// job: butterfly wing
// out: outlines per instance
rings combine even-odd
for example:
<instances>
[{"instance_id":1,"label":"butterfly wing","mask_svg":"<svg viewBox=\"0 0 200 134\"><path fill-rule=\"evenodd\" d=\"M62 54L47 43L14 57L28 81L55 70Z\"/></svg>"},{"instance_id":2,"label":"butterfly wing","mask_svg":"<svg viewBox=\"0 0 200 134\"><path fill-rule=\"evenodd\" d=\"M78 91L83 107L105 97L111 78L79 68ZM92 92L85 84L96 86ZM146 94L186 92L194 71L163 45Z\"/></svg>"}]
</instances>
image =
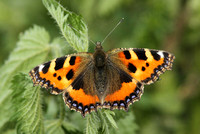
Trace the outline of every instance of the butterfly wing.
<instances>
[{"instance_id":1,"label":"butterfly wing","mask_svg":"<svg viewBox=\"0 0 200 134\"><path fill-rule=\"evenodd\" d=\"M76 54L73 54L61 57L35 67L35 68L30 71L29 74L31 77L34 84L35 85L40 85L40 86L51 90L50 92L53 94L58 94L63 93L63 98L65 102L70 109L75 109L73 110L79 111L84 115L87 111L88 113L90 106L92 111L93 110L94 110L93 105L98 105L98 98L95 94L94 89L89 87L92 87L93 87L94 83L92 80L91 73L92 72L90 69L92 66L92 54L88 53L80 53ZM83 80L88 78L91 81L89 86L85 83L83 83ZM87 86L89 88L84 88Z\"/></svg>"},{"instance_id":2,"label":"butterfly wing","mask_svg":"<svg viewBox=\"0 0 200 134\"><path fill-rule=\"evenodd\" d=\"M115 49L109 52L109 56L112 62L113 62L117 59L121 62L117 64L123 64L125 67L127 72L135 79L143 84L150 84L156 81L160 75L161 74L165 72L167 70L171 70L173 61L175 57L176 56L174 56L168 52L164 51L149 49L140 49L130 48L128 49L122 48L118 49Z\"/></svg>"},{"instance_id":3,"label":"butterfly wing","mask_svg":"<svg viewBox=\"0 0 200 134\"><path fill-rule=\"evenodd\" d=\"M83 54L79 56L71 55L69 55L58 58L35 67L35 68L30 71L29 74L31 76L32 80L35 85L39 85L45 88L47 88L51 89L51 93L53 94L57 94L61 93L72 83L75 78L80 73L76 71L81 67L81 64L89 62L90 61L85 61L87 55L85 54Z\"/></svg>"},{"instance_id":4,"label":"butterfly wing","mask_svg":"<svg viewBox=\"0 0 200 134\"><path fill-rule=\"evenodd\" d=\"M110 89L105 98L105 102L104 107L106 107L112 109L123 109L127 110L129 105L134 102L140 99L142 94L143 94L143 85L148 84L150 84L157 80L160 74L161 74L166 70L170 70L172 66L172 63L175 57L171 54L167 52L163 51L154 50L146 49L136 49L132 48L126 49L120 48L122 49L115 49L108 52L108 64L118 71L119 76L120 80L119 82L121 86L120 86L113 91L111 90ZM113 89L111 84L112 82L109 83L109 88ZM111 79L116 79L116 77L112 77ZM111 68L111 72L113 72Z\"/></svg>"},{"instance_id":5,"label":"butterfly wing","mask_svg":"<svg viewBox=\"0 0 200 134\"><path fill-rule=\"evenodd\" d=\"M83 117L86 114L92 112L90 111L95 111L101 106L100 102L94 81L94 65L92 61L90 64L88 64L85 68L72 83L67 89L65 93L63 95L64 100L66 104L67 105L72 109L81 113Z\"/></svg>"}]
</instances>

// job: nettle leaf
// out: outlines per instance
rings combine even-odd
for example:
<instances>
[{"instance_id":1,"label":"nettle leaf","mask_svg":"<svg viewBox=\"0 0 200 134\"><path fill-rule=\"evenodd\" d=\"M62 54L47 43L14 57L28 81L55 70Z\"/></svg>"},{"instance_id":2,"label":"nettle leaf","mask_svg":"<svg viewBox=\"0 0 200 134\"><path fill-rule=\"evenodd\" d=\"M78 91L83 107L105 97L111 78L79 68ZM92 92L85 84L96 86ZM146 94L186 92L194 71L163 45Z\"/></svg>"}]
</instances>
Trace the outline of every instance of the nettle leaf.
<instances>
[{"instance_id":1,"label":"nettle leaf","mask_svg":"<svg viewBox=\"0 0 200 134\"><path fill-rule=\"evenodd\" d=\"M94 134L99 132L102 133L109 134L110 130L110 128L111 126L116 129L118 128L116 123L114 119L113 120L113 116L116 114L114 112L109 110L99 109L97 113L92 112L91 114L87 116L87 120L85 121L87 121L86 130L86 134Z\"/></svg>"},{"instance_id":2,"label":"nettle leaf","mask_svg":"<svg viewBox=\"0 0 200 134\"><path fill-rule=\"evenodd\" d=\"M49 41L49 35L47 31L43 28L36 26L34 26L34 27L28 30L23 34L21 35L16 47L12 53L10 54L9 58L5 63L0 69L0 76L1 82L0 87L1 87L0 91L1 91L5 88L3 87L8 87L7 84L8 83L10 82L12 76L18 71L30 71L28 70L36 65L34 64L37 64L43 62L46 58L48 54L50 46L48 45Z\"/></svg>"},{"instance_id":3,"label":"nettle leaf","mask_svg":"<svg viewBox=\"0 0 200 134\"><path fill-rule=\"evenodd\" d=\"M62 122L58 119L54 119L56 120L47 120L43 123L45 123L45 133L48 134L63 134L67 133L64 131L70 132L68 133L78 132L78 128L73 124L69 122L65 121Z\"/></svg>"},{"instance_id":4,"label":"nettle leaf","mask_svg":"<svg viewBox=\"0 0 200 134\"><path fill-rule=\"evenodd\" d=\"M98 113L99 116L101 121L101 128L100 128L102 132L106 133L104 134L109 134L109 128L111 124L110 120L106 117L110 116L106 114L112 114L110 113L115 114L111 112L114 112L112 111L109 112L111 113L107 112L109 110L101 110L103 111L99 110ZM111 117L110 119L112 120Z\"/></svg>"},{"instance_id":5,"label":"nettle leaf","mask_svg":"<svg viewBox=\"0 0 200 134\"><path fill-rule=\"evenodd\" d=\"M72 122L66 121L65 120L62 124L62 127L67 130L71 132L78 132L79 130L79 129L76 125L71 123Z\"/></svg>"},{"instance_id":6,"label":"nettle leaf","mask_svg":"<svg viewBox=\"0 0 200 134\"><path fill-rule=\"evenodd\" d=\"M122 118L120 118L117 122L117 123L119 127L118 129L113 129L109 132L116 134L136 134L137 130L138 130L138 126L135 122L135 120L134 122L135 118L133 114L134 113L128 112L126 116Z\"/></svg>"},{"instance_id":7,"label":"nettle leaf","mask_svg":"<svg viewBox=\"0 0 200 134\"><path fill-rule=\"evenodd\" d=\"M15 49L14 50L10 55L8 59L0 69L0 81L1 79L0 88L0 116L0 121L1 119L0 128L1 128L5 122L9 121L9 118L13 111L9 110L9 107L11 107L10 99L10 95L12 91L10 90L11 80L14 75L18 72L20 71L28 73L29 69L30 69L39 64L45 60L48 54L50 46L48 45L49 41L49 35L47 31L45 29L38 26L34 26L34 27L28 30L23 34L20 35L20 38Z\"/></svg>"},{"instance_id":8,"label":"nettle leaf","mask_svg":"<svg viewBox=\"0 0 200 134\"><path fill-rule=\"evenodd\" d=\"M104 113L106 115L107 119L112 126L113 128L117 129L118 128L116 123L114 119L113 120L113 116L115 116L115 113L114 112L109 110L105 110Z\"/></svg>"},{"instance_id":9,"label":"nettle leaf","mask_svg":"<svg viewBox=\"0 0 200 134\"><path fill-rule=\"evenodd\" d=\"M62 96L58 96L59 99L57 103L59 103L59 118L57 119L51 119L45 120L44 124L45 126L45 133L50 134L65 134L66 132L66 131L70 133L75 132L79 131L78 130L78 127L73 124L73 123L68 120L64 120L65 116L65 104L64 104Z\"/></svg>"},{"instance_id":10,"label":"nettle leaf","mask_svg":"<svg viewBox=\"0 0 200 134\"><path fill-rule=\"evenodd\" d=\"M57 120L46 120L45 123L45 133L50 134L65 134L64 130L61 128L61 123L59 119Z\"/></svg>"},{"instance_id":11,"label":"nettle leaf","mask_svg":"<svg viewBox=\"0 0 200 134\"><path fill-rule=\"evenodd\" d=\"M48 10L52 17L54 18L60 29L62 34L70 46L72 46L76 51L81 52L87 52L88 48L88 30L86 25L84 22L82 17L78 15L65 9L64 7L54 0L43 0L43 2L45 6Z\"/></svg>"},{"instance_id":12,"label":"nettle leaf","mask_svg":"<svg viewBox=\"0 0 200 134\"><path fill-rule=\"evenodd\" d=\"M13 106L14 112L15 110L14 118L17 122L16 126L17 130L17 133L29 134L31 133L40 134L44 133L43 116L42 112L41 97L41 92L40 87L33 87L32 82L28 74L20 73L16 75L15 75L12 81L12 85L11 87L13 91L12 95L12 101L14 105Z\"/></svg>"},{"instance_id":13,"label":"nettle leaf","mask_svg":"<svg viewBox=\"0 0 200 134\"><path fill-rule=\"evenodd\" d=\"M94 134L98 133L98 130L100 126L100 120L96 113L92 112L91 114L86 117L87 124L86 125L86 132L85 130L86 134Z\"/></svg>"}]
</instances>

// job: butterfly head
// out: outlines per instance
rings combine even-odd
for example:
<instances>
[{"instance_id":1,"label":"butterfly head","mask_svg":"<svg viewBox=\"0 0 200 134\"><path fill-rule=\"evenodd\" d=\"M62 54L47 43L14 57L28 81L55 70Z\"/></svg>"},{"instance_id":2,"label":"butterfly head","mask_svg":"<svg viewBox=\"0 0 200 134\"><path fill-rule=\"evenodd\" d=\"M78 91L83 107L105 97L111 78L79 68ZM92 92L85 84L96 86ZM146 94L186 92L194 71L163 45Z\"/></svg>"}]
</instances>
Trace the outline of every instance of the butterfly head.
<instances>
[{"instance_id":1,"label":"butterfly head","mask_svg":"<svg viewBox=\"0 0 200 134\"><path fill-rule=\"evenodd\" d=\"M96 42L96 46L95 50L97 51L98 50L102 50L103 48L100 41L98 41Z\"/></svg>"}]
</instances>

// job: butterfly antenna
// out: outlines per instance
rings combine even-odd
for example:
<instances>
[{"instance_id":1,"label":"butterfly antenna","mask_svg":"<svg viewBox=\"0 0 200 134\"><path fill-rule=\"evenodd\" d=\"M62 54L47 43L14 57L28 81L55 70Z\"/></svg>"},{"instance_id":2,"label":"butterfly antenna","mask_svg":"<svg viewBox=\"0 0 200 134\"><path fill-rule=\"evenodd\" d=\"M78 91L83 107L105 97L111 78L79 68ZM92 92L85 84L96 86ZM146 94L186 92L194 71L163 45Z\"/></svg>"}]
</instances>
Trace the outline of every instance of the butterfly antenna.
<instances>
[{"instance_id":1,"label":"butterfly antenna","mask_svg":"<svg viewBox=\"0 0 200 134\"><path fill-rule=\"evenodd\" d=\"M73 27L69 24L67 25L72 28L74 30L80 34L83 34L79 32L81 31L79 31ZM90 42L96 46L96 44L93 40L89 39Z\"/></svg>"},{"instance_id":2,"label":"butterfly antenna","mask_svg":"<svg viewBox=\"0 0 200 134\"><path fill-rule=\"evenodd\" d=\"M104 42L110 35L121 23L124 19L123 17L116 25L107 35L104 39L101 44L105 43Z\"/></svg>"},{"instance_id":3,"label":"butterfly antenna","mask_svg":"<svg viewBox=\"0 0 200 134\"><path fill-rule=\"evenodd\" d=\"M90 42L96 46L96 44L93 40L89 39Z\"/></svg>"}]
</instances>

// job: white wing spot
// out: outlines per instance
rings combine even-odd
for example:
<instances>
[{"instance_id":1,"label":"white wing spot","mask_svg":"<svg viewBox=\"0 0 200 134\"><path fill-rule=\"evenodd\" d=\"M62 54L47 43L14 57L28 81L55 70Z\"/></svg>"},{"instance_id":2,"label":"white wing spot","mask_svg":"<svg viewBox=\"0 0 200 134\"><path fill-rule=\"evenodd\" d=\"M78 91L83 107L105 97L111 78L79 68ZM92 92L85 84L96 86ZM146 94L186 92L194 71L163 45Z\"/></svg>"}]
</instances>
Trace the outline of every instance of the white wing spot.
<instances>
[{"instance_id":1,"label":"white wing spot","mask_svg":"<svg viewBox=\"0 0 200 134\"><path fill-rule=\"evenodd\" d=\"M39 68L39 72L41 72L44 66L45 65L40 65Z\"/></svg>"},{"instance_id":2,"label":"white wing spot","mask_svg":"<svg viewBox=\"0 0 200 134\"><path fill-rule=\"evenodd\" d=\"M164 58L164 55L162 51L160 51L156 53L162 57L160 58Z\"/></svg>"}]
</instances>

